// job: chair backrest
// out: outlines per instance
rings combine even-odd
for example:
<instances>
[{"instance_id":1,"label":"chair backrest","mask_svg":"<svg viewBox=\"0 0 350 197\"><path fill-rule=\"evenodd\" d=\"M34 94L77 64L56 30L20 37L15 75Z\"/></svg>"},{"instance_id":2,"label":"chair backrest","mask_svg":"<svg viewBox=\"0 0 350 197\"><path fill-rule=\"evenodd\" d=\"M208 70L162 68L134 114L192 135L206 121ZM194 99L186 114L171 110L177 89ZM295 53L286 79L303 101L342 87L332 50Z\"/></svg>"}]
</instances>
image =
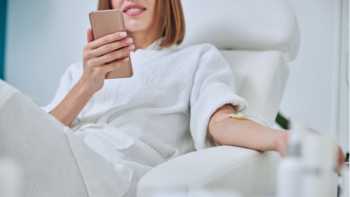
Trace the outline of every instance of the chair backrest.
<instances>
[{"instance_id":1,"label":"chair backrest","mask_svg":"<svg viewBox=\"0 0 350 197\"><path fill-rule=\"evenodd\" d=\"M279 109L288 76L288 69L287 64L296 58L299 47L299 31L296 18L293 11L285 0L182 0L187 25L186 36L184 45L204 43L211 43L221 50L223 54L231 64L234 72L235 79L238 84L236 88L237 93L247 99L249 104L246 113L256 120L269 125L273 124L274 120Z\"/></svg>"}]
</instances>

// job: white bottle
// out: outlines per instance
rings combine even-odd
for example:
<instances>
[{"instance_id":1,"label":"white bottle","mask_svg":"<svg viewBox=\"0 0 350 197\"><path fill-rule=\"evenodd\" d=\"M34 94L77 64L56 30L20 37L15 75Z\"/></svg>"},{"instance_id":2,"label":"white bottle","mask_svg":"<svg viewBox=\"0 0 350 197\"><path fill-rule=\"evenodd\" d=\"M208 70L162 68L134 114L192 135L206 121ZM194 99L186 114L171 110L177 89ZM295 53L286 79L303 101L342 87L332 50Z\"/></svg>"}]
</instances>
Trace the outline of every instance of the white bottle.
<instances>
[{"instance_id":1,"label":"white bottle","mask_svg":"<svg viewBox=\"0 0 350 197\"><path fill-rule=\"evenodd\" d=\"M350 196L349 187L350 187L349 176L350 175L349 166L348 166L344 168L343 171L343 185L342 183L343 187L342 186L343 190L343 194L342 197L348 197Z\"/></svg>"},{"instance_id":2,"label":"white bottle","mask_svg":"<svg viewBox=\"0 0 350 197\"><path fill-rule=\"evenodd\" d=\"M303 153L305 165L305 170L303 182L304 188L304 197L310 196L321 197L337 197L337 188L338 178L336 172L335 173L337 154L337 147L336 143L331 139L333 138L317 135L310 135L310 134L305 137L305 144L303 147Z\"/></svg>"},{"instance_id":3,"label":"white bottle","mask_svg":"<svg viewBox=\"0 0 350 197\"><path fill-rule=\"evenodd\" d=\"M304 166L302 159L302 145L303 129L300 127L294 127L291 131L288 144L288 153L286 158L282 160L278 172L277 193L277 197L301 197L303 191L302 186L303 188L302 178Z\"/></svg>"}]
</instances>

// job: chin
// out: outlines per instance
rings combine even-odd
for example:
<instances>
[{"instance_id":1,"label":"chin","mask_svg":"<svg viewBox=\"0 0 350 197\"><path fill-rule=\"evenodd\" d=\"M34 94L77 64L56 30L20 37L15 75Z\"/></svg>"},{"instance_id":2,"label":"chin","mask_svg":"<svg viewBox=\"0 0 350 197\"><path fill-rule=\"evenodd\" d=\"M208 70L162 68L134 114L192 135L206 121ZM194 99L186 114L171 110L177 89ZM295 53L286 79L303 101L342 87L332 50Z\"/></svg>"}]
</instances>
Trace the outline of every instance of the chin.
<instances>
[{"instance_id":1,"label":"chin","mask_svg":"<svg viewBox=\"0 0 350 197\"><path fill-rule=\"evenodd\" d=\"M132 2L128 2L122 7L125 23L126 29L130 32L137 32L146 31L150 25L148 24L152 23L152 18L153 18L150 10L145 6L141 4Z\"/></svg>"},{"instance_id":2,"label":"chin","mask_svg":"<svg viewBox=\"0 0 350 197\"><path fill-rule=\"evenodd\" d=\"M128 22L125 24L127 31L128 31L132 33L137 32L141 32L146 30L148 28L146 27L141 23L140 25L140 22L134 21L130 22Z\"/></svg>"}]
</instances>

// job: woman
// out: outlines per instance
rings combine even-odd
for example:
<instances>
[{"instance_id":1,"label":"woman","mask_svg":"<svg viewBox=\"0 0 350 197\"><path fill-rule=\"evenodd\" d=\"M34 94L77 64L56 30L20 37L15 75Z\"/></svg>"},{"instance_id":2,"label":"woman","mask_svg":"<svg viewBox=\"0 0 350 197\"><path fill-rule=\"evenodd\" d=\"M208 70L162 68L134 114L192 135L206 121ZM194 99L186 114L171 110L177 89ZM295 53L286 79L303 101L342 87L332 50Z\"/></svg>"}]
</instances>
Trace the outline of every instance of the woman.
<instances>
[{"instance_id":1,"label":"woman","mask_svg":"<svg viewBox=\"0 0 350 197\"><path fill-rule=\"evenodd\" d=\"M97 122L112 124L116 127L122 127L129 132L141 132L136 135L141 135L145 132L160 132L154 134L159 141L163 135L173 135L170 144L179 143L175 145L181 147L181 152L190 150L187 133L190 122L193 137L195 138L196 148L204 148L207 143L204 138L207 134L207 128L214 141L220 144L227 144L236 145L263 151L272 150L283 152L283 145L277 145L284 138L284 133L262 126L252 121L247 120L243 121L229 118L232 113L239 111L245 107L245 101L232 92L233 82L230 67L226 62L217 49L209 45L194 46L187 48L180 48L176 46L182 42L184 35L184 20L180 1L176 0L163 1L151 0L140 0L136 1L118 0L106 1L100 0L100 8L113 8L122 10L129 36L124 32L119 32L94 41L91 29L88 33L89 42L85 48L83 64L74 64L65 72L55 99L46 109L58 120L67 126L84 127L86 123ZM124 79L105 80L106 73L113 71L113 67L103 66L114 60L121 61L132 61L135 73L132 78ZM131 54L131 60L127 57Z\"/></svg>"},{"instance_id":2,"label":"woman","mask_svg":"<svg viewBox=\"0 0 350 197\"><path fill-rule=\"evenodd\" d=\"M233 118L229 116L242 110L246 105L245 100L236 95L232 90L234 86L232 73L228 64L216 48L208 44L186 47L179 46L184 37L185 24L180 0L100 0L100 9L119 9L123 11L127 32L120 32L95 40L90 29L88 33L88 43L84 50L84 61L69 67L63 76L55 98L45 109L60 122L71 129L64 131L69 140L69 145L63 143L63 135L42 137L46 144L45 148L52 147L50 151L41 149L41 154L53 164L58 162L64 170L68 170L69 183L62 181L58 183L53 180L55 176L49 169L45 171L46 177L38 181L50 186L53 191L50 195L65 196L67 192L73 196L135 196L137 181L151 168L169 159L193 150L205 148L215 144L239 146L262 151L276 151L285 155L287 136L285 132L266 127L248 119ZM132 61L134 76L130 78L105 80L106 75L115 69L107 63L115 61ZM12 137L8 143L16 144L16 150L21 145ZM60 130L59 126L52 123L47 129ZM38 167L32 161L31 166ZM34 144L36 139L30 138ZM69 154L70 149L75 154ZM27 186L30 191L33 186ZM53 167L56 171L59 166ZM64 173L59 175L66 177ZM60 189L54 188L58 185Z\"/></svg>"}]
</instances>

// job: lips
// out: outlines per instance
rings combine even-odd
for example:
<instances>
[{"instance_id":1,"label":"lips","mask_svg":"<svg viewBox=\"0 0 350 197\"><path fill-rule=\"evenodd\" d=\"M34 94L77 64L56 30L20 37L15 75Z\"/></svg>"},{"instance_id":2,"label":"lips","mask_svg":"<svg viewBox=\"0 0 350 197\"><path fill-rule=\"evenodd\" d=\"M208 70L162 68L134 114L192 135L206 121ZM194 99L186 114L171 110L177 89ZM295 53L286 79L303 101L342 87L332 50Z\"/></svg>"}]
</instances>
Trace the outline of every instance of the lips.
<instances>
[{"instance_id":1,"label":"lips","mask_svg":"<svg viewBox=\"0 0 350 197\"><path fill-rule=\"evenodd\" d=\"M142 15L146 10L147 9L143 6L138 4L132 4L125 6L125 8L123 9L123 13L124 13L129 16L133 16L131 17Z\"/></svg>"}]
</instances>

